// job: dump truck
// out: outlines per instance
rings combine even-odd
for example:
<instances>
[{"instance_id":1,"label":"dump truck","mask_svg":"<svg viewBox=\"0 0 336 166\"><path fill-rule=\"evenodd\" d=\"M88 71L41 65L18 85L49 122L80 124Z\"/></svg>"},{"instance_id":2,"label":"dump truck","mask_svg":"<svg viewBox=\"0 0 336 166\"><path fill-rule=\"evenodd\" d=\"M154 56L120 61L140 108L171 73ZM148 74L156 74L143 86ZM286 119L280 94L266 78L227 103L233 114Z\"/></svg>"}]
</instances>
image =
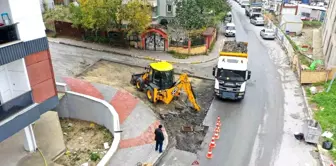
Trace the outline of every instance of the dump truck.
<instances>
[{"instance_id":1,"label":"dump truck","mask_svg":"<svg viewBox=\"0 0 336 166\"><path fill-rule=\"evenodd\" d=\"M249 17L250 18L256 16L262 16L262 5L264 5L260 2L254 2L256 3L251 3L245 7L245 15Z\"/></svg>"},{"instance_id":2,"label":"dump truck","mask_svg":"<svg viewBox=\"0 0 336 166\"><path fill-rule=\"evenodd\" d=\"M249 80L251 76L251 71L248 70L248 56L247 49L248 43L246 42L228 41L224 41L223 48L220 53L217 64L213 69L213 75L215 78L215 83L214 90L216 96L223 99L238 100L243 100L246 92L246 86L247 80Z\"/></svg>"},{"instance_id":3,"label":"dump truck","mask_svg":"<svg viewBox=\"0 0 336 166\"><path fill-rule=\"evenodd\" d=\"M170 104L173 99L180 96L181 90L184 90L187 95L188 99L193 106L194 109L198 111L201 109L197 102L196 97L194 92L190 81L186 72L180 75L177 81L174 80L174 69L171 63L163 61L160 62L152 62L149 66L145 68L145 72L137 74L132 74L130 83L135 86L137 90L141 91L145 91L148 100L153 103L158 103L156 102L161 101L166 104Z\"/></svg>"}]
</instances>

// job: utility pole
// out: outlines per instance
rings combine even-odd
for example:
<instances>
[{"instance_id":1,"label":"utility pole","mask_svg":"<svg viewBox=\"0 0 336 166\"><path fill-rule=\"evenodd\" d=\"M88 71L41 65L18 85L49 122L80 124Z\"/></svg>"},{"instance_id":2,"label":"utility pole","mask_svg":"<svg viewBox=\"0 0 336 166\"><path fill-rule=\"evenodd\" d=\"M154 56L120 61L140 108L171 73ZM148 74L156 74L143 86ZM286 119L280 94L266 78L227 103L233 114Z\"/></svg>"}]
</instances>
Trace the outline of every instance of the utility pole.
<instances>
[{"instance_id":1,"label":"utility pole","mask_svg":"<svg viewBox=\"0 0 336 166\"><path fill-rule=\"evenodd\" d=\"M335 80L336 76L336 72L335 72L331 81L326 92L328 93L330 90L334 80Z\"/></svg>"}]
</instances>

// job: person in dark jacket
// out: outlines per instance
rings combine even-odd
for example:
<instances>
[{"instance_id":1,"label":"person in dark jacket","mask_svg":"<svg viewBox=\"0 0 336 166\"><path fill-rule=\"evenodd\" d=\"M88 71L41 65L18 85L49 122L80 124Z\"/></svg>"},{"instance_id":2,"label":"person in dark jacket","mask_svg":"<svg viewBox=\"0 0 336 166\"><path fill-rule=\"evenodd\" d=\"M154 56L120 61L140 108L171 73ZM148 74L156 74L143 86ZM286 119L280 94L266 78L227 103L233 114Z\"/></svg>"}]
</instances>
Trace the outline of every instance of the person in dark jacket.
<instances>
[{"instance_id":1,"label":"person in dark jacket","mask_svg":"<svg viewBox=\"0 0 336 166\"><path fill-rule=\"evenodd\" d=\"M162 153L162 148L164 139L164 135L162 129L162 125L158 125L160 126L156 129L155 130L154 135L155 133L155 140L156 142L155 151L159 150L159 153Z\"/></svg>"}]
</instances>

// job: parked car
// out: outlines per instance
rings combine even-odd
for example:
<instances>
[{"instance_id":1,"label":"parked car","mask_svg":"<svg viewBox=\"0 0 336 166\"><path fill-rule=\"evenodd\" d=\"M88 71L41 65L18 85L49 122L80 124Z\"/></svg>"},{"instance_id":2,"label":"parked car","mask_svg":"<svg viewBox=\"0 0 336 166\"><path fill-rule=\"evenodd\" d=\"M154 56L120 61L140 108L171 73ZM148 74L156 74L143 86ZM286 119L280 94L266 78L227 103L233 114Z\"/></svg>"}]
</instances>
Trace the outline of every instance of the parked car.
<instances>
[{"instance_id":1,"label":"parked car","mask_svg":"<svg viewBox=\"0 0 336 166\"><path fill-rule=\"evenodd\" d=\"M265 28L267 29L262 29L260 32L260 36L264 39L270 39L274 40L275 38L275 33L273 29Z\"/></svg>"},{"instance_id":2,"label":"parked car","mask_svg":"<svg viewBox=\"0 0 336 166\"><path fill-rule=\"evenodd\" d=\"M264 25L264 21L265 22L263 17L252 17L251 16L250 21L251 24L259 26L260 25Z\"/></svg>"},{"instance_id":3,"label":"parked car","mask_svg":"<svg viewBox=\"0 0 336 166\"><path fill-rule=\"evenodd\" d=\"M225 26L224 36L229 37L235 37L236 29L235 28L235 24L233 23L227 23Z\"/></svg>"}]
</instances>

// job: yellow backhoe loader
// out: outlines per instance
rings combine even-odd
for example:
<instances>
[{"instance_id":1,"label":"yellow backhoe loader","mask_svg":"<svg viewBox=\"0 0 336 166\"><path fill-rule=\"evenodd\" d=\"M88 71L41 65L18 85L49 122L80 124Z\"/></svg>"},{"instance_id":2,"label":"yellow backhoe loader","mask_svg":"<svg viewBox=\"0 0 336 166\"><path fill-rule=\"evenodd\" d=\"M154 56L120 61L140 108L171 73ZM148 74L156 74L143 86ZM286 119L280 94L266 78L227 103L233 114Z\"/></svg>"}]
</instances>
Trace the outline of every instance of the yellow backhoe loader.
<instances>
[{"instance_id":1,"label":"yellow backhoe loader","mask_svg":"<svg viewBox=\"0 0 336 166\"><path fill-rule=\"evenodd\" d=\"M172 101L174 97L180 96L180 91L183 89L187 94L189 100L193 106L195 110L200 111L200 107L197 103L192 87L187 74L181 74L179 78L175 83L174 78L174 68L170 63L166 62L156 62L150 64L148 68L146 66L144 73L138 74L133 74L131 80L131 84L135 85L139 91L145 91L147 97L149 101L153 103L157 103L157 101L161 101L168 105Z\"/></svg>"}]
</instances>

